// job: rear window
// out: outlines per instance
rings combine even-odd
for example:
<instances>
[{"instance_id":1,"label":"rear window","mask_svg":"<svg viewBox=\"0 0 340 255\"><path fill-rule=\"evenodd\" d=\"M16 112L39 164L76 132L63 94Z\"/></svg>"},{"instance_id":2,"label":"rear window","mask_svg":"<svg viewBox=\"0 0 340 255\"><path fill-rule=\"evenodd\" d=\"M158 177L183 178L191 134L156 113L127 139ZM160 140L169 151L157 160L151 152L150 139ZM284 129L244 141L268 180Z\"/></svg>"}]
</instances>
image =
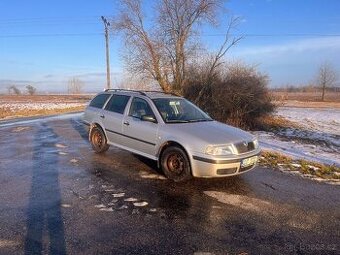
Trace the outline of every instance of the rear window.
<instances>
[{"instance_id":1,"label":"rear window","mask_svg":"<svg viewBox=\"0 0 340 255\"><path fill-rule=\"evenodd\" d=\"M97 96L91 101L89 106L97 108L102 108L107 100L110 96L110 94L101 94Z\"/></svg>"},{"instance_id":2,"label":"rear window","mask_svg":"<svg viewBox=\"0 0 340 255\"><path fill-rule=\"evenodd\" d=\"M106 110L117 113L123 114L126 106L130 97L131 96L121 95L113 95L110 100L107 104L105 108L105 110Z\"/></svg>"}]
</instances>

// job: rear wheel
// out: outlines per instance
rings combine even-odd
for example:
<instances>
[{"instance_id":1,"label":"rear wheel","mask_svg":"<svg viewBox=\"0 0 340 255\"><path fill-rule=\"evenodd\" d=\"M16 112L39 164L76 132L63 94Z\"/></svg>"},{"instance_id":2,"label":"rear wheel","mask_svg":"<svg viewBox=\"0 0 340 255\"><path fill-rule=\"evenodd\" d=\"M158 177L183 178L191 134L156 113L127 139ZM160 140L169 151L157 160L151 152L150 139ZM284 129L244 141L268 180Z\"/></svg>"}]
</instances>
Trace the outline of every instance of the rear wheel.
<instances>
[{"instance_id":1,"label":"rear wheel","mask_svg":"<svg viewBox=\"0 0 340 255\"><path fill-rule=\"evenodd\" d=\"M97 127L93 127L90 134L90 140L93 150L97 153L102 153L108 150L109 146L107 143L107 140L105 135L101 128Z\"/></svg>"},{"instance_id":2,"label":"rear wheel","mask_svg":"<svg viewBox=\"0 0 340 255\"><path fill-rule=\"evenodd\" d=\"M188 180L192 178L190 164L189 160L185 152L181 148L173 146L166 148L162 154L161 159L161 163L162 169L167 178L168 178L176 182L183 182Z\"/></svg>"}]
</instances>

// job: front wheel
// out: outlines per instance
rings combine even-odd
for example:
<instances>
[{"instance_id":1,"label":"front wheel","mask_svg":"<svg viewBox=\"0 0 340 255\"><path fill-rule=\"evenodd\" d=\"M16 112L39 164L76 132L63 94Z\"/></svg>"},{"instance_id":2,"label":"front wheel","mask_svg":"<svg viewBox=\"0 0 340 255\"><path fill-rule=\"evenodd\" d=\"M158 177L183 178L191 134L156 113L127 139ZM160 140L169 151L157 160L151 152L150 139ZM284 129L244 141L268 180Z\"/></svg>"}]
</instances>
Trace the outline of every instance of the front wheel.
<instances>
[{"instance_id":1,"label":"front wheel","mask_svg":"<svg viewBox=\"0 0 340 255\"><path fill-rule=\"evenodd\" d=\"M105 135L101 128L97 127L93 127L90 134L90 140L93 150L97 153L102 153L108 150L109 146L107 143L107 140Z\"/></svg>"},{"instance_id":2,"label":"front wheel","mask_svg":"<svg viewBox=\"0 0 340 255\"><path fill-rule=\"evenodd\" d=\"M168 178L176 182L183 182L188 180L192 178L190 164L188 157L185 152L181 148L173 146L172 146L165 149L161 156L161 163L162 169L167 178Z\"/></svg>"}]
</instances>

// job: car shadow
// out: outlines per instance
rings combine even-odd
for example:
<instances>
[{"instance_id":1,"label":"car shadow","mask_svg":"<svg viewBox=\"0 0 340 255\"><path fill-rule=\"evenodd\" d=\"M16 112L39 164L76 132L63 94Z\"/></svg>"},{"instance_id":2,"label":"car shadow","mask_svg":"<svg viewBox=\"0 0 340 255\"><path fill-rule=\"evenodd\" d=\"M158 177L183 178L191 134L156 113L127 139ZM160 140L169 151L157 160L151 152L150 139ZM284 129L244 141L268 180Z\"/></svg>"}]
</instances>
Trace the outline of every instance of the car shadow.
<instances>
[{"instance_id":1,"label":"car shadow","mask_svg":"<svg viewBox=\"0 0 340 255\"><path fill-rule=\"evenodd\" d=\"M79 120L72 118L71 117L70 122L74 130L76 130L84 141L88 142L88 131L87 126L84 125L86 124L81 123L80 120Z\"/></svg>"},{"instance_id":2,"label":"car shadow","mask_svg":"<svg viewBox=\"0 0 340 255\"><path fill-rule=\"evenodd\" d=\"M162 171L158 166L157 161L147 158L137 154L132 154L134 158L135 158L142 163L153 170L159 174L164 175Z\"/></svg>"},{"instance_id":3,"label":"car shadow","mask_svg":"<svg viewBox=\"0 0 340 255\"><path fill-rule=\"evenodd\" d=\"M44 122L38 129L34 137L33 161L31 190L27 214L27 233L25 243L25 254L40 254L45 253L43 243L44 237L44 233L48 232L49 248L49 254L66 254L66 249L64 232L64 228L61 209L61 195L58 177L58 152L56 146L59 137L53 132L55 131Z\"/></svg>"}]
</instances>

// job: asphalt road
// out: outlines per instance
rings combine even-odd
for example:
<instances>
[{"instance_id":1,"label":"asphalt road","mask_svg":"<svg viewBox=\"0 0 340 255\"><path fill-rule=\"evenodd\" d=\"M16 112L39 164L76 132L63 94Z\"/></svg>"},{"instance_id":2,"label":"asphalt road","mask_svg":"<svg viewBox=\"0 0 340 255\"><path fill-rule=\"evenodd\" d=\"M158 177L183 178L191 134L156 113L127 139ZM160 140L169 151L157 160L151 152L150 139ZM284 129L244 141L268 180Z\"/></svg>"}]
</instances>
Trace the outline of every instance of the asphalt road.
<instances>
[{"instance_id":1,"label":"asphalt road","mask_svg":"<svg viewBox=\"0 0 340 255\"><path fill-rule=\"evenodd\" d=\"M260 167L241 176L221 179L195 179L185 184L176 184L167 180L158 172L155 163L132 154L112 147L103 155L94 154L87 140L86 131L80 122L79 115L66 115L66 116L25 121L0 123L0 254L186 254L340 254L340 187L316 182L270 169Z\"/></svg>"}]
</instances>

